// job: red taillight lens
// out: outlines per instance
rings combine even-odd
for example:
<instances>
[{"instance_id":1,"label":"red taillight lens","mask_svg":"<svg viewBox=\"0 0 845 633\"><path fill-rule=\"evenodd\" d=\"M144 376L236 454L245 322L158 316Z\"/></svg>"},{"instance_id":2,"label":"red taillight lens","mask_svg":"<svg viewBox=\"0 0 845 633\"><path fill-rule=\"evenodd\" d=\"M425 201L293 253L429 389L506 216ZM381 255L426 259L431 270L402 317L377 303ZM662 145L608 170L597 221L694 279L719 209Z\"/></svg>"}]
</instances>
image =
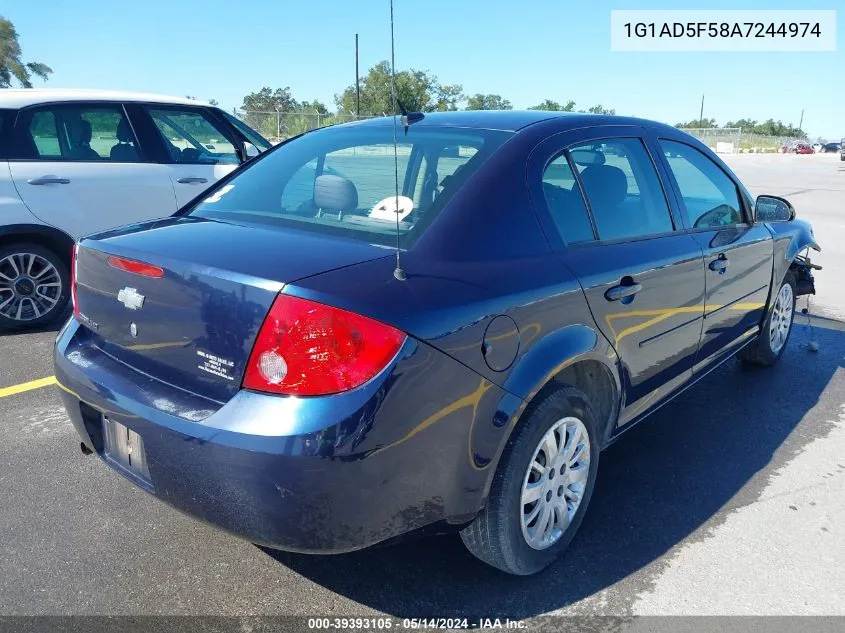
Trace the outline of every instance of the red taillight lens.
<instances>
[{"instance_id":1,"label":"red taillight lens","mask_svg":"<svg viewBox=\"0 0 845 633\"><path fill-rule=\"evenodd\" d=\"M78 252L78 245L74 244L72 253L70 274L71 280L71 297L74 316L78 319L80 314L78 305L77 292L77 284L76 271Z\"/></svg>"},{"instance_id":2,"label":"red taillight lens","mask_svg":"<svg viewBox=\"0 0 845 633\"><path fill-rule=\"evenodd\" d=\"M111 267L131 273L148 277L159 278L164 277L164 271L161 267L120 257L112 256L108 256L108 263Z\"/></svg>"},{"instance_id":3,"label":"red taillight lens","mask_svg":"<svg viewBox=\"0 0 845 633\"><path fill-rule=\"evenodd\" d=\"M303 299L286 295L278 295L256 339L243 380L243 387L260 391L301 396L326 395L351 390L367 382L381 371L394 358L406 339L403 332L385 324L351 312Z\"/></svg>"}]
</instances>

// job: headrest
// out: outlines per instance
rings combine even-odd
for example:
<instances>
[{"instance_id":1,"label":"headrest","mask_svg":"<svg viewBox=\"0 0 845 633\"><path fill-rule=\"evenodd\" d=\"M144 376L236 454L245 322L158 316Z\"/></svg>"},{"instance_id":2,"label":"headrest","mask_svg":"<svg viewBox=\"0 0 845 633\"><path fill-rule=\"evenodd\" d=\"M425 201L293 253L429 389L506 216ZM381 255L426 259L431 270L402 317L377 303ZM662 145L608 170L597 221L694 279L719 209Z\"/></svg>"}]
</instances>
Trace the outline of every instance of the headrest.
<instances>
[{"instance_id":1,"label":"headrest","mask_svg":"<svg viewBox=\"0 0 845 633\"><path fill-rule=\"evenodd\" d=\"M87 146L90 142L92 138L92 128L91 123L81 118L69 120L67 126L71 144L76 147Z\"/></svg>"},{"instance_id":2,"label":"headrest","mask_svg":"<svg viewBox=\"0 0 845 633\"><path fill-rule=\"evenodd\" d=\"M200 158L200 151L193 147L189 147L181 150L179 158L179 162L186 163L195 163L199 162Z\"/></svg>"},{"instance_id":3,"label":"headrest","mask_svg":"<svg viewBox=\"0 0 845 633\"><path fill-rule=\"evenodd\" d=\"M317 208L326 210L347 211L358 209L358 193L354 184L347 179L336 175L323 174L317 177L314 184L314 203Z\"/></svg>"},{"instance_id":4,"label":"headrest","mask_svg":"<svg viewBox=\"0 0 845 633\"><path fill-rule=\"evenodd\" d=\"M624 172L619 168L604 164L605 165L592 165L586 168L581 175L587 195L591 205L602 209L611 209L620 205L627 197L628 185L627 178Z\"/></svg>"},{"instance_id":5,"label":"headrest","mask_svg":"<svg viewBox=\"0 0 845 633\"><path fill-rule=\"evenodd\" d=\"M134 140L131 128L128 122L125 118L121 118L117 126L116 132L116 136L118 141L123 143L127 143L134 142Z\"/></svg>"}]
</instances>

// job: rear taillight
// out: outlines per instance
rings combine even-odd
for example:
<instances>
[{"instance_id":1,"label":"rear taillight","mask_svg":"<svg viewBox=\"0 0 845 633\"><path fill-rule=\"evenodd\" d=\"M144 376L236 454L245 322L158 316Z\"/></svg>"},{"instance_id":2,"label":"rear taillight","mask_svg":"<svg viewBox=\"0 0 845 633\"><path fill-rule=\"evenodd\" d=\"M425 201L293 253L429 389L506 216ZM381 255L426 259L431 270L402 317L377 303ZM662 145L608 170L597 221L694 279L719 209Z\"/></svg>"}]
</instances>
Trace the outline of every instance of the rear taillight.
<instances>
[{"instance_id":1,"label":"rear taillight","mask_svg":"<svg viewBox=\"0 0 845 633\"><path fill-rule=\"evenodd\" d=\"M74 316L78 319L80 315L77 296L77 279L76 274L78 251L78 245L74 244L72 253L70 274L71 280L71 297Z\"/></svg>"},{"instance_id":2,"label":"rear taillight","mask_svg":"<svg viewBox=\"0 0 845 633\"><path fill-rule=\"evenodd\" d=\"M385 368L396 355L406 339L403 332L385 324L348 311L288 295L278 295L256 339L243 380L243 387L259 391L302 396L325 395L351 390L367 382Z\"/></svg>"},{"instance_id":3,"label":"rear taillight","mask_svg":"<svg viewBox=\"0 0 845 633\"><path fill-rule=\"evenodd\" d=\"M164 276L164 271L161 267L120 257L112 256L108 256L108 266L131 273L147 277L160 278Z\"/></svg>"}]
</instances>

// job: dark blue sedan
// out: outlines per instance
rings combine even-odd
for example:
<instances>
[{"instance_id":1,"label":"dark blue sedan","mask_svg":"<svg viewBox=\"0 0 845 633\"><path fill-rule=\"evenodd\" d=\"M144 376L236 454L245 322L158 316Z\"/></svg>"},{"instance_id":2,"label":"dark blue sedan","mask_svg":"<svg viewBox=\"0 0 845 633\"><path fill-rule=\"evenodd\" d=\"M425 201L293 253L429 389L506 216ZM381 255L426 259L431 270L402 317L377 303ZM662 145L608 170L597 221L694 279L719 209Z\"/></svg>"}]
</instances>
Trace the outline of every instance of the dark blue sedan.
<instances>
[{"instance_id":1,"label":"dark blue sedan","mask_svg":"<svg viewBox=\"0 0 845 633\"><path fill-rule=\"evenodd\" d=\"M593 489L601 450L636 423L736 353L745 361L771 366L783 354L791 330L796 296L815 292L807 247L818 248L810 228L785 200L764 195L755 201L725 164L699 141L672 127L632 118L536 112L445 112L405 120L381 119L317 130L293 139L248 163L172 217L88 237L75 247L73 282L74 314L56 342L56 375L84 452L97 454L114 470L174 507L257 543L285 550L322 553L346 552L414 533L459 531L471 553L508 573L531 574L544 568L567 547L583 518Z\"/></svg>"}]
</instances>

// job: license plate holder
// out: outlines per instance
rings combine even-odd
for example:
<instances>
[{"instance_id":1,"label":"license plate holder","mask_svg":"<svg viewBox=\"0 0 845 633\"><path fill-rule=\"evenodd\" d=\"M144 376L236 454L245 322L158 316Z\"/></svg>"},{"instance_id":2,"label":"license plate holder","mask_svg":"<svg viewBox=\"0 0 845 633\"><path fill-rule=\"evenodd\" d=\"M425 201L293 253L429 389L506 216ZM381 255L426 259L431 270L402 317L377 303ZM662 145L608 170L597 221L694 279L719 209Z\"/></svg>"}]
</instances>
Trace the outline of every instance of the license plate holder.
<instances>
[{"instance_id":1,"label":"license plate holder","mask_svg":"<svg viewBox=\"0 0 845 633\"><path fill-rule=\"evenodd\" d=\"M151 484L143 438L137 433L123 424L103 415L102 417L104 445L104 457L108 462L134 479L139 479L148 486Z\"/></svg>"}]
</instances>

